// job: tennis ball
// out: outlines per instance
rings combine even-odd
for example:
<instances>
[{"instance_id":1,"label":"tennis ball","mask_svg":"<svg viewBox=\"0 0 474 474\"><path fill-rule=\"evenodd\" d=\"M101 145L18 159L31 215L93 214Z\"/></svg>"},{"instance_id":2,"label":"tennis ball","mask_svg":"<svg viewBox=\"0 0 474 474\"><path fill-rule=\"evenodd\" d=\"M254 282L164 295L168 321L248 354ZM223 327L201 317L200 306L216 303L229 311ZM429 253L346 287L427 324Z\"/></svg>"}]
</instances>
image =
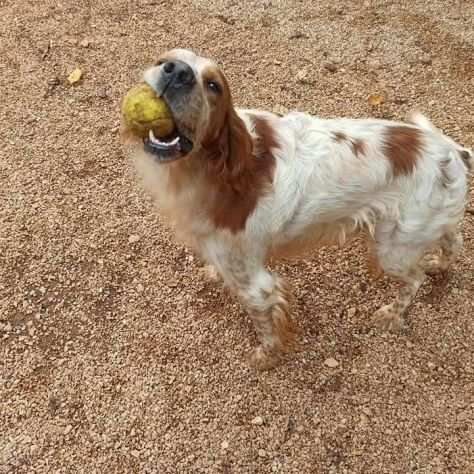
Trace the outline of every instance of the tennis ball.
<instances>
[{"instance_id":1,"label":"tennis ball","mask_svg":"<svg viewBox=\"0 0 474 474\"><path fill-rule=\"evenodd\" d=\"M124 97L121 106L121 112L126 126L134 133L141 136L146 136L151 129L157 137L164 137L170 134L174 128L174 122L170 111L165 101L158 97L153 89L147 83L142 83L131 88Z\"/></svg>"}]
</instances>

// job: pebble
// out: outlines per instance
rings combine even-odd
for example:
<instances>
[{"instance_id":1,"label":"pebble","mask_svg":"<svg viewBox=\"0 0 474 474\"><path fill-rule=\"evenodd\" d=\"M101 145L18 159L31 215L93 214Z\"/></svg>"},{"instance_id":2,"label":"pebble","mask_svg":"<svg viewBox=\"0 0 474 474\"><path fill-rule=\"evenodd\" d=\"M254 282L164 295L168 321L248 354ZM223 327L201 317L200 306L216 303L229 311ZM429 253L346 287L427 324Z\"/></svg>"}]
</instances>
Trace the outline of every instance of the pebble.
<instances>
[{"instance_id":1,"label":"pebble","mask_svg":"<svg viewBox=\"0 0 474 474\"><path fill-rule=\"evenodd\" d=\"M99 87L97 91L97 96L100 98L104 99L108 97L109 95L107 87L103 86L101 87Z\"/></svg>"},{"instance_id":2,"label":"pebble","mask_svg":"<svg viewBox=\"0 0 474 474\"><path fill-rule=\"evenodd\" d=\"M131 244L138 242L140 240L140 236L136 235L130 235L128 239L128 242Z\"/></svg>"},{"instance_id":3,"label":"pebble","mask_svg":"<svg viewBox=\"0 0 474 474\"><path fill-rule=\"evenodd\" d=\"M70 433L73 427L71 426L73 425L67 425L64 430L64 434L66 435Z\"/></svg>"},{"instance_id":4,"label":"pebble","mask_svg":"<svg viewBox=\"0 0 474 474\"><path fill-rule=\"evenodd\" d=\"M267 454L265 450L261 449L259 449L258 452L258 456L262 458L265 457L266 457Z\"/></svg>"},{"instance_id":5,"label":"pebble","mask_svg":"<svg viewBox=\"0 0 474 474\"><path fill-rule=\"evenodd\" d=\"M331 62L325 62L323 65L326 70L333 73L337 71L337 66L335 63Z\"/></svg>"},{"instance_id":6,"label":"pebble","mask_svg":"<svg viewBox=\"0 0 474 474\"><path fill-rule=\"evenodd\" d=\"M351 318L355 316L356 312L356 308L349 308L347 313L349 318Z\"/></svg>"},{"instance_id":7,"label":"pebble","mask_svg":"<svg viewBox=\"0 0 474 474\"><path fill-rule=\"evenodd\" d=\"M280 472L282 466L280 462L277 460L273 460L271 468L272 472L276 473Z\"/></svg>"},{"instance_id":8,"label":"pebble","mask_svg":"<svg viewBox=\"0 0 474 474\"><path fill-rule=\"evenodd\" d=\"M306 70L304 69L302 69L297 72L295 77L297 82L301 84L305 84L308 83L308 78L307 80L308 75Z\"/></svg>"},{"instance_id":9,"label":"pebble","mask_svg":"<svg viewBox=\"0 0 474 474\"><path fill-rule=\"evenodd\" d=\"M251 420L251 424L260 426L264 424L264 420L263 417L259 416L257 416Z\"/></svg>"},{"instance_id":10,"label":"pebble","mask_svg":"<svg viewBox=\"0 0 474 474\"><path fill-rule=\"evenodd\" d=\"M136 458L137 458L141 455L140 454L138 450L132 450L131 453L132 456Z\"/></svg>"},{"instance_id":11,"label":"pebble","mask_svg":"<svg viewBox=\"0 0 474 474\"><path fill-rule=\"evenodd\" d=\"M324 361L324 363L325 365L331 368L335 368L339 366L339 362L335 359L333 358L329 358Z\"/></svg>"},{"instance_id":12,"label":"pebble","mask_svg":"<svg viewBox=\"0 0 474 474\"><path fill-rule=\"evenodd\" d=\"M228 441L224 441L221 443L221 447L223 450L227 450L229 447L229 443Z\"/></svg>"},{"instance_id":13,"label":"pebble","mask_svg":"<svg viewBox=\"0 0 474 474\"><path fill-rule=\"evenodd\" d=\"M432 59L430 55L429 54L425 54L421 56L420 61L423 64L428 65L432 64Z\"/></svg>"}]
</instances>

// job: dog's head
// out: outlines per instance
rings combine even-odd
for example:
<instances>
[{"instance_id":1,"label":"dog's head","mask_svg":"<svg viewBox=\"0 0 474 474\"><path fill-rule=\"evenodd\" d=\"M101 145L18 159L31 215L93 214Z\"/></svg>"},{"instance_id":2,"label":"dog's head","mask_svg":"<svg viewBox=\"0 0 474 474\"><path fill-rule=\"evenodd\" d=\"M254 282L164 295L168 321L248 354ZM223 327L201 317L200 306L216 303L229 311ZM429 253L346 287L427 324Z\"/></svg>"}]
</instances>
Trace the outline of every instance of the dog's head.
<instances>
[{"instance_id":1,"label":"dog's head","mask_svg":"<svg viewBox=\"0 0 474 474\"><path fill-rule=\"evenodd\" d=\"M216 64L210 60L199 56L188 50L174 49L163 54L154 66L145 71L144 79L167 104L172 114L176 127L174 133L168 137L159 139L151 135L143 140L145 151L153 156L156 161L164 163L199 154L201 156L205 155L211 158L225 158L226 167L239 162L239 156L251 154L251 142L244 124L234 110L227 80Z\"/></svg>"}]
</instances>

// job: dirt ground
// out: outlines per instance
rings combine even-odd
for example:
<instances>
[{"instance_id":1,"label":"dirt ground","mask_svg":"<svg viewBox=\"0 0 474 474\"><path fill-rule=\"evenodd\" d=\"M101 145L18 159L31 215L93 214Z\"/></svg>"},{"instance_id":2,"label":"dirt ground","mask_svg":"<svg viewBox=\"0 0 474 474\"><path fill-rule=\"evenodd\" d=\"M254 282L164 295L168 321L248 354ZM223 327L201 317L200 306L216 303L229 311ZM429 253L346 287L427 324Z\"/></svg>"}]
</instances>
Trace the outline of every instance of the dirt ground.
<instances>
[{"instance_id":1,"label":"dirt ground","mask_svg":"<svg viewBox=\"0 0 474 474\"><path fill-rule=\"evenodd\" d=\"M256 339L250 322L237 302L225 291L201 280L198 263L186 249L176 244L136 182L132 166L124 156L118 138L119 98L161 51L175 46L189 47L216 59L227 72L237 105L281 111L295 108L327 117L337 115L403 118L409 109L420 108L441 128L463 144L474 146L474 4L473 0L353 1L183 1L146 0L48 1L0 0L1 161L0 174L0 473L474 473L474 214L466 215L464 226L465 250L448 277L426 282L410 312L408 331L398 336L380 334L370 328L371 313L390 298L396 287L386 280L372 281L366 271L364 250L357 242L343 250L323 249L305 260L277 265L277 270L290 280L296 293L295 316L301 332L301 350L274 371L259 374L248 367L245 358ZM80 66L83 77L74 87L67 84L67 75ZM370 94L383 95L384 103L373 107L368 100Z\"/></svg>"}]
</instances>

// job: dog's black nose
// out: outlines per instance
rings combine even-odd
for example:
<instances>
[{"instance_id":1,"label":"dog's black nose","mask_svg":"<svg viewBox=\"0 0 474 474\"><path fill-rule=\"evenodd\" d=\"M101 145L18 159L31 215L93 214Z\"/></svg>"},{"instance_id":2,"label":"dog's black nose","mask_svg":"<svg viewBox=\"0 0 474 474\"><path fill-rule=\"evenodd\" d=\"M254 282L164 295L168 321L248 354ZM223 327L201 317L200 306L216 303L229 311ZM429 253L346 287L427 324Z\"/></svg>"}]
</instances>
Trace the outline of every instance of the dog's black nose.
<instances>
[{"instance_id":1,"label":"dog's black nose","mask_svg":"<svg viewBox=\"0 0 474 474\"><path fill-rule=\"evenodd\" d=\"M171 61L167 61L163 66L163 74L169 82L169 85L175 88L186 87L190 87L194 85L196 81L194 73L190 66L183 62L178 60L173 60Z\"/></svg>"}]
</instances>

